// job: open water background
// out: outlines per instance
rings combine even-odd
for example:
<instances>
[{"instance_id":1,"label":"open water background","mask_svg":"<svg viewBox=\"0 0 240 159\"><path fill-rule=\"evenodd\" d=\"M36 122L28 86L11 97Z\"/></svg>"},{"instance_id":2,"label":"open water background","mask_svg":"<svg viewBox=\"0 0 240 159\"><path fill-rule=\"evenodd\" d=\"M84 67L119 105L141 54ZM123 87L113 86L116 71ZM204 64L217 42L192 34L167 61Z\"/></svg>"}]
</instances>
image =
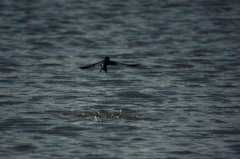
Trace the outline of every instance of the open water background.
<instances>
[{"instance_id":1,"label":"open water background","mask_svg":"<svg viewBox=\"0 0 240 159\"><path fill-rule=\"evenodd\" d=\"M90 0L0 0L0 158L7 159L43 159L92 158L115 159L129 158L134 159L161 158L165 159L192 158L207 159L220 158L237 159L240 155L240 27L240 0L168 0L164 1L156 0L100 0L96 1ZM109 73L99 73L99 69L81 70L77 67L102 59L106 55L117 61L142 64L141 68L131 68L119 66L109 67Z\"/></svg>"}]
</instances>

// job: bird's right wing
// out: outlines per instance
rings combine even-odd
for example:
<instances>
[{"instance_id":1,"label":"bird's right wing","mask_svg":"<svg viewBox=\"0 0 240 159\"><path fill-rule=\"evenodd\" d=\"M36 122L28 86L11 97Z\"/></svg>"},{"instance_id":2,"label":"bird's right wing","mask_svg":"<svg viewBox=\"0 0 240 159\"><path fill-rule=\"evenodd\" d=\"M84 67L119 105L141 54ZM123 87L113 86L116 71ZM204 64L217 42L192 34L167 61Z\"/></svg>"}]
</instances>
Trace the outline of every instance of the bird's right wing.
<instances>
[{"instance_id":1,"label":"bird's right wing","mask_svg":"<svg viewBox=\"0 0 240 159\"><path fill-rule=\"evenodd\" d=\"M142 65L138 64L129 64L118 62L118 64L130 67L138 67Z\"/></svg>"},{"instance_id":2,"label":"bird's right wing","mask_svg":"<svg viewBox=\"0 0 240 159\"><path fill-rule=\"evenodd\" d=\"M128 64L120 62L112 61L111 59L110 64L111 65L121 65L131 67L137 67L142 65L139 64Z\"/></svg>"},{"instance_id":3,"label":"bird's right wing","mask_svg":"<svg viewBox=\"0 0 240 159\"><path fill-rule=\"evenodd\" d=\"M98 65L102 63L104 61L100 61L92 64L90 64L83 66L78 67L82 69L87 69Z\"/></svg>"}]
</instances>

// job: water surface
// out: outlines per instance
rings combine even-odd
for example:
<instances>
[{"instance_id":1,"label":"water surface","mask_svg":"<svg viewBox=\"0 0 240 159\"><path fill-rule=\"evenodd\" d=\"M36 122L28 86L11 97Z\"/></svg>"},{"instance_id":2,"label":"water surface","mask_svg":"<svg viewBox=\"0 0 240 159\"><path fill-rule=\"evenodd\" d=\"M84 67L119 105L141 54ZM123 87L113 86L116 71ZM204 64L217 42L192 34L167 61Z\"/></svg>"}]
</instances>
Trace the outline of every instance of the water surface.
<instances>
[{"instance_id":1,"label":"water surface","mask_svg":"<svg viewBox=\"0 0 240 159\"><path fill-rule=\"evenodd\" d=\"M222 158L238 158L240 151L240 131L239 127L240 115L240 62L239 46L240 36L240 3L236 0L222 1L214 0L210 1L200 0L193 2L189 0L169 0L165 1L149 0L128 0L118 1L102 0L96 1L80 0L24 1L2 0L0 4L0 142L0 154L2 158L40 158L99 158L129 158L133 159L150 158L199 158L203 159ZM106 55L117 61L128 63L138 63L143 66L139 68L131 68L120 66L109 67L109 73L100 73L97 68L89 70L80 70L79 66L98 61Z\"/></svg>"}]
</instances>

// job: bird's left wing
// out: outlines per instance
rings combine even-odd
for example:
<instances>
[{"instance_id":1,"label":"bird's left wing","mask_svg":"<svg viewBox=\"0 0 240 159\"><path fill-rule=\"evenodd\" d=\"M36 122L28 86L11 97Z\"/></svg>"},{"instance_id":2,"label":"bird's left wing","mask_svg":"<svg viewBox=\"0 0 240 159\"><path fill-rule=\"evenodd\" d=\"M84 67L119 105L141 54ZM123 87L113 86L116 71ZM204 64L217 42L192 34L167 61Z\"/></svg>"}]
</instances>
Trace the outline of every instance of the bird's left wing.
<instances>
[{"instance_id":1,"label":"bird's left wing","mask_svg":"<svg viewBox=\"0 0 240 159\"><path fill-rule=\"evenodd\" d=\"M91 64L90 64L83 66L78 67L82 69L87 69L93 67L102 63L103 61L101 59L101 61Z\"/></svg>"}]
</instances>

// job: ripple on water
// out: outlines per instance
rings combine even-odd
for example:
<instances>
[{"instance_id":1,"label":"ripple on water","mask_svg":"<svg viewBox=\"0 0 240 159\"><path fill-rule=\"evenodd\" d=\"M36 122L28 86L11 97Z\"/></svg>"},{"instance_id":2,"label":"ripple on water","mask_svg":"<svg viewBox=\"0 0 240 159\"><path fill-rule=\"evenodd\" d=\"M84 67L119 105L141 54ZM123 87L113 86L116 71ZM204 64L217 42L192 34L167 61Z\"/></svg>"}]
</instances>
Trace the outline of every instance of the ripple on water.
<instances>
[{"instance_id":1,"label":"ripple on water","mask_svg":"<svg viewBox=\"0 0 240 159\"><path fill-rule=\"evenodd\" d=\"M4 66L6 67L1 67L0 69L0 73L12 73L17 71L17 69L10 67L8 67Z\"/></svg>"},{"instance_id":2,"label":"ripple on water","mask_svg":"<svg viewBox=\"0 0 240 159\"><path fill-rule=\"evenodd\" d=\"M230 144L228 147L233 150L236 154L240 155L240 143L235 143L237 144Z\"/></svg>"},{"instance_id":3,"label":"ripple on water","mask_svg":"<svg viewBox=\"0 0 240 159\"><path fill-rule=\"evenodd\" d=\"M36 120L38 119L30 118L14 117L12 118L8 118L0 122L0 129L3 130L9 130L18 129L26 131L36 129L41 129L41 128L49 125L50 124L46 123Z\"/></svg>"},{"instance_id":4,"label":"ripple on water","mask_svg":"<svg viewBox=\"0 0 240 159\"><path fill-rule=\"evenodd\" d=\"M235 135L239 136L240 132L240 129L236 128L238 129L228 128L230 129L222 129L210 130L210 134L211 132L212 134L222 136L229 135L233 136L231 135Z\"/></svg>"},{"instance_id":5,"label":"ripple on water","mask_svg":"<svg viewBox=\"0 0 240 159\"><path fill-rule=\"evenodd\" d=\"M74 126L69 125L65 126L56 126L48 128L36 130L27 131L30 133L40 134L47 135L53 135L69 137L75 137L80 135L79 133L82 131L89 130L89 128L82 127L78 126Z\"/></svg>"},{"instance_id":6,"label":"ripple on water","mask_svg":"<svg viewBox=\"0 0 240 159\"><path fill-rule=\"evenodd\" d=\"M25 103L24 101L20 101L14 100L16 101L10 100L6 100L8 101L0 101L0 106L6 106L17 105Z\"/></svg>"},{"instance_id":7,"label":"ripple on water","mask_svg":"<svg viewBox=\"0 0 240 159\"><path fill-rule=\"evenodd\" d=\"M38 147L34 145L31 143L21 143L23 144L18 144L14 146L10 147L9 147L12 151L19 152L34 152Z\"/></svg>"},{"instance_id":8,"label":"ripple on water","mask_svg":"<svg viewBox=\"0 0 240 159\"><path fill-rule=\"evenodd\" d=\"M118 93L117 94L118 97L120 98L124 98L124 99L128 98L132 99L130 98L135 99L144 99L142 100L147 99L154 98L154 95L149 94L145 93L142 93L138 91L128 90L130 91L122 91Z\"/></svg>"}]
</instances>

